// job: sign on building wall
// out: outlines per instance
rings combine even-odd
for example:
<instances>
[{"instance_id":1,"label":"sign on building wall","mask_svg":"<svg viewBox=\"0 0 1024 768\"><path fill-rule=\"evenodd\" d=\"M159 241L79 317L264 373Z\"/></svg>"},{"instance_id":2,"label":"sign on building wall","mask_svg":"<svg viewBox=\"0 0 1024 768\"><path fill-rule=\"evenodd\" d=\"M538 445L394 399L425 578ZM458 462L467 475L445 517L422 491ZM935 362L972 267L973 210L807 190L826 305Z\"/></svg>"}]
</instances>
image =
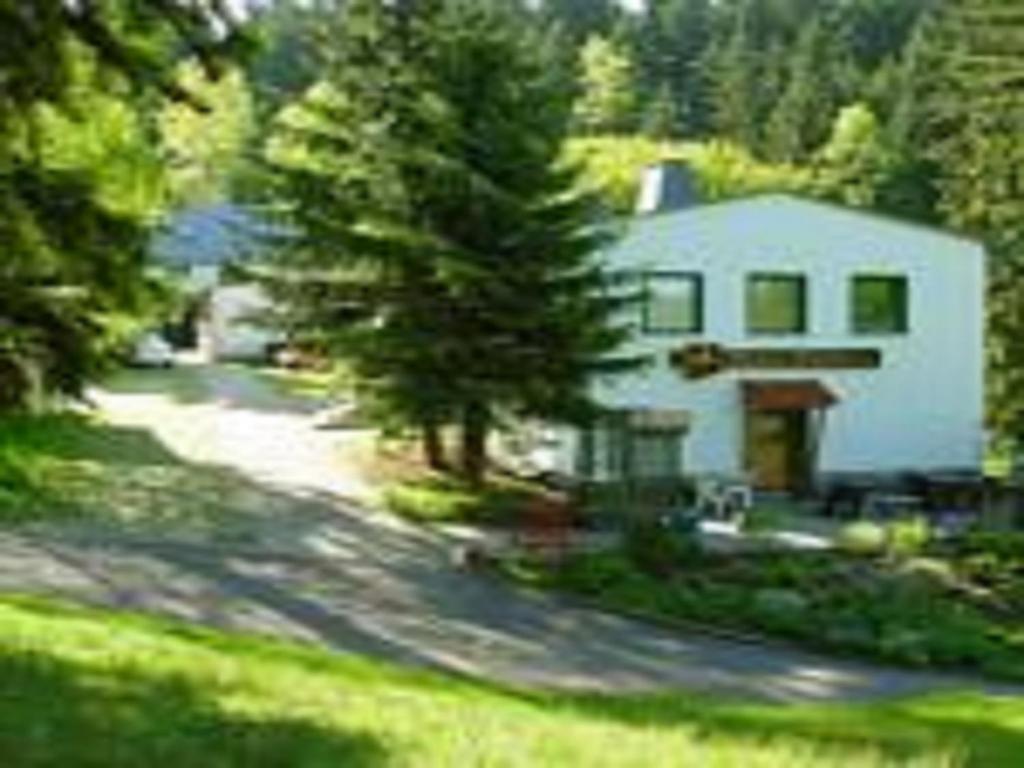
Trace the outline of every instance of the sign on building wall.
<instances>
[{"instance_id":1,"label":"sign on building wall","mask_svg":"<svg viewBox=\"0 0 1024 768\"><path fill-rule=\"evenodd\" d=\"M673 352L670 357L671 363L682 371L687 378L694 379L706 378L728 370L822 370L845 369L876 369L881 367L882 355L880 350L871 348L806 348L796 349L774 348L730 348L717 344L692 344Z\"/></svg>"}]
</instances>

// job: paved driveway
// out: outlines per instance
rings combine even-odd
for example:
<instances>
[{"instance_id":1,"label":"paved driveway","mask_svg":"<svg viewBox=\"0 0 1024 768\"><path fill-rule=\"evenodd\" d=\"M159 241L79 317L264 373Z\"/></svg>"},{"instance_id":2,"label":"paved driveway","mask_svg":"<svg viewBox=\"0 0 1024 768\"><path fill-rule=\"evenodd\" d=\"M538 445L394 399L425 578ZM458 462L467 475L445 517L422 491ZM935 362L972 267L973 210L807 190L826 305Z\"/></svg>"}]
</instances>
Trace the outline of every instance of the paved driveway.
<instances>
[{"instance_id":1,"label":"paved driveway","mask_svg":"<svg viewBox=\"0 0 1024 768\"><path fill-rule=\"evenodd\" d=\"M447 543L433 535L352 502L366 489L332 459L332 440L344 439L310 429L307 404L279 396L245 370L210 368L195 371L207 381L209 396L184 404L157 394L101 394L100 400L113 422L152 430L170 450L197 465L214 463L232 472L245 487L246 510L227 538L210 531L152 531L143 525L114 529L72 525L0 532L0 588L57 593L100 604L157 612L220 627L271 634L519 685L540 685L571 689L627 691L687 687L776 700L842 700L918 692L933 688L966 685L959 679L876 668L831 660L783 648L745 645L704 637L689 637L572 606L556 598L527 592L453 567Z\"/></svg>"}]
</instances>

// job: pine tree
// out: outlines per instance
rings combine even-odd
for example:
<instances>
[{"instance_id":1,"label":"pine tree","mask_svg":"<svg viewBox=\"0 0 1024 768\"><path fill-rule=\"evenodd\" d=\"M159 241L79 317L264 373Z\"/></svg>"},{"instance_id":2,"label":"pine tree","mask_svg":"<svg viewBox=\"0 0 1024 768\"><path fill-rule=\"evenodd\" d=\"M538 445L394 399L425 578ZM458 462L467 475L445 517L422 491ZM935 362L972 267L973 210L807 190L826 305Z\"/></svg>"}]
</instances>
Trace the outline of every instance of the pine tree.
<instances>
[{"instance_id":1,"label":"pine tree","mask_svg":"<svg viewBox=\"0 0 1024 768\"><path fill-rule=\"evenodd\" d=\"M581 45L593 35L610 36L619 15L619 10L615 0L541 0L539 6L545 17L560 24L569 40L576 45Z\"/></svg>"},{"instance_id":2,"label":"pine tree","mask_svg":"<svg viewBox=\"0 0 1024 768\"><path fill-rule=\"evenodd\" d=\"M931 33L940 85L927 94L928 129L935 140L931 154L940 169L941 210L951 225L983 239L989 248L989 326L991 415L999 430L1019 436L1024 432L1024 141L1024 8L1015 0L949 0L941 11Z\"/></svg>"},{"instance_id":3,"label":"pine tree","mask_svg":"<svg viewBox=\"0 0 1024 768\"><path fill-rule=\"evenodd\" d=\"M938 207L939 198L938 179L940 174L937 161L928 153L937 140L928 116L928 105L941 90L941 52L934 34L935 17L926 14L919 22L894 66L889 71L879 70L878 75L887 74L876 86L881 95L876 100L888 116L885 127L886 143L893 149L895 166L885 202L885 210L904 217L934 224L943 222Z\"/></svg>"},{"instance_id":4,"label":"pine tree","mask_svg":"<svg viewBox=\"0 0 1024 768\"><path fill-rule=\"evenodd\" d=\"M696 137L705 135L709 127L710 117L706 96L706 89L701 68L710 43L712 31L712 3L708 0L664 0L651 6L658 28L662 54L660 58L660 78L672 96L680 121L677 135Z\"/></svg>"},{"instance_id":5,"label":"pine tree","mask_svg":"<svg viewBox=\"0 0 1024 768\"><path fill-rule=\"evenodd\" d=\"M628 52L604 37L591 36L580 51L580 67L581 93L575 104L575 122L578 131L584 134L608 134L625 133L634 127L636 122L635 78L632 64Z\"/></svg>"},{"instance_id":6,"label":"pine tree","mask_svg":"<svg viewBox=\"0 0 1024 768\"><path fill-rule=\"evenodd\" d=\"M581 418L587 413L587 378L621 337L606 321L618 301L599 292L605 277L590 259L604 234L592 225L593 200L575 194L575 175L557 165L571 114L572 84L555 62L562 56L557 40L538 29L528 12L505 0L440 0L435 8L419 3L411 11L364 0L349 0L331 43L342 53L323 86L291 119L290 139L276 149L279 189L297 237L276 263L280 297L289 298L298 325L323 336L351 362L376 399L396 420L422 428L426 447L437 461L436 427L454 420L462 425L462 472L474 482L483 478L488 435L505 413L557 419Z\"/></svg>"},{"instance_id":7,"label":"pine tree","mask_svg":"<svg viewBox=\"0 0 1024 768\"><path fill-rule=\"evenodd\" d=\"M878 120L866 105L859 103L842 109L836 119L830 139L817 155L814 165L814 186L818 194L853 207L878 208L885 199L887 186L890 184L895 164L894 155L885 143L884 133Z\"/></svg>"},{"instance_id":8,"label":"pine tree","mask_svg":"<svg viewBox=\"0 0 1024 768\"><path fill-rule=\"evenodd\" d=\"M678 135L683 121L679 112L679 106L674 94L668 84L664 82L650 100L641 120L641 132L649 138L665 140L672 139Z\"/></svg>"},{"instance_id":9,"label":"pine tree","mask_svg":"<svg viewBox=\"0 0 1024 768\"><path fill-rule=\"evenodd\" d=\"M842 101L842 86L837 77L838 62L843 55L841 48L822 22L814 19L803 29L789 64L786 86L769 120L765 139L768 155L774 159L791 162L805 159L827 139L834 115Z\"/></svg>"},{"instance_id":10,"label":"pine tree","mask_svg":"<svg viewBox=\"0 0 1024 768\"><path fill-rule=\"evenodd\" d=\"M146 101L158 97L196 101L174 78L173 61L186 53L197 56L211 72L220 68L221 55L241 40L230 21L209 4L86 2L0 0L0 207L0 408L23 404L32 391L79 394L85 378L107 359L102 325L111 311L132 305L143 289L143 249L152 214L154 168L144 148L148 136L145 120L135 120Z\"/></svg>"},{"instance_id":11,"label":"pine tree","mask_svg":"<svg viewBox=\"0 0 1024 768\"><path fill-rule=\"evenodd\" d=\"M712 123L716 136L730 140L747 147L756 147L759 142L759 117L754 107L758 102L756 55L743 17L738 17L735 26L727 40L709 51L708 57L709 81L709 97L712 113Z\"/></svg>"}]
</instances>

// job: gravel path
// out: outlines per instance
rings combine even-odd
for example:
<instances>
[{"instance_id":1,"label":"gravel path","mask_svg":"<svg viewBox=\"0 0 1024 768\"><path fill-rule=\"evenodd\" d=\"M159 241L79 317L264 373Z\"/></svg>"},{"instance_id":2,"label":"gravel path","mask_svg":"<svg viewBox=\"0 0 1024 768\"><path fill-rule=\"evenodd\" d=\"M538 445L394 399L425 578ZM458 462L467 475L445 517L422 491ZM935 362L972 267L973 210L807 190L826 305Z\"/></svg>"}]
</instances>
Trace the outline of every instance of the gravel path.
<instances>
[{"instance_id":1,"label":"gravel path","mask_svg":"<svg viewBox=\"0 0 1024 768\"><path fill-rule=\"evenodd\" d=\"M115 423L148 428L172 451L190 461L214 463L230 469L247 483L252 527L241 537L236 523L232 537L154 534L143 527L116 530L70 525L0 532L0 589L54 593L93 603L157 612L219 627L271 634L514 684L619 692L679 688L706 690L777 701L835 701L907 694L948 687L979 687L964 679L886 669L825 658L780 647L740 644L709 637L687 636L573 606L557 598L525 591L453 567L445 540L352 502L367 490L332 459L332 441L344 438L310 429L308 404L278 395L250 373L236 368L195 369L207 382L210 397L186 404L156 395L100 394L100 403Z\"/></svg>"}]
</instances>

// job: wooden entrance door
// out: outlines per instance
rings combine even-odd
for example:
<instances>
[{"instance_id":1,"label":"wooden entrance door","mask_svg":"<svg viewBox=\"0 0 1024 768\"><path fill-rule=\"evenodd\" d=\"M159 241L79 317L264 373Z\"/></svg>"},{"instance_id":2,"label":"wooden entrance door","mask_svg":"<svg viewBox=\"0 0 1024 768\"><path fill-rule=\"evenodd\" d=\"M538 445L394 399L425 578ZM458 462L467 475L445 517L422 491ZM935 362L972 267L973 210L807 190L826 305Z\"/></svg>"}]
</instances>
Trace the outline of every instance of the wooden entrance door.
<instances>
[{"instance_id":1,"label":"wooden entrance door","mask_svg":"<svg viewBox=\"0 0 1024 768\"><path fill-rule=\"evenodd\" d=\"M805 485L808 472L808 425L807 412L802 410L782 411L747 411L746 448L747 467L755 488L770 491L797 491Z\"/></svg>"}]
</instances>

